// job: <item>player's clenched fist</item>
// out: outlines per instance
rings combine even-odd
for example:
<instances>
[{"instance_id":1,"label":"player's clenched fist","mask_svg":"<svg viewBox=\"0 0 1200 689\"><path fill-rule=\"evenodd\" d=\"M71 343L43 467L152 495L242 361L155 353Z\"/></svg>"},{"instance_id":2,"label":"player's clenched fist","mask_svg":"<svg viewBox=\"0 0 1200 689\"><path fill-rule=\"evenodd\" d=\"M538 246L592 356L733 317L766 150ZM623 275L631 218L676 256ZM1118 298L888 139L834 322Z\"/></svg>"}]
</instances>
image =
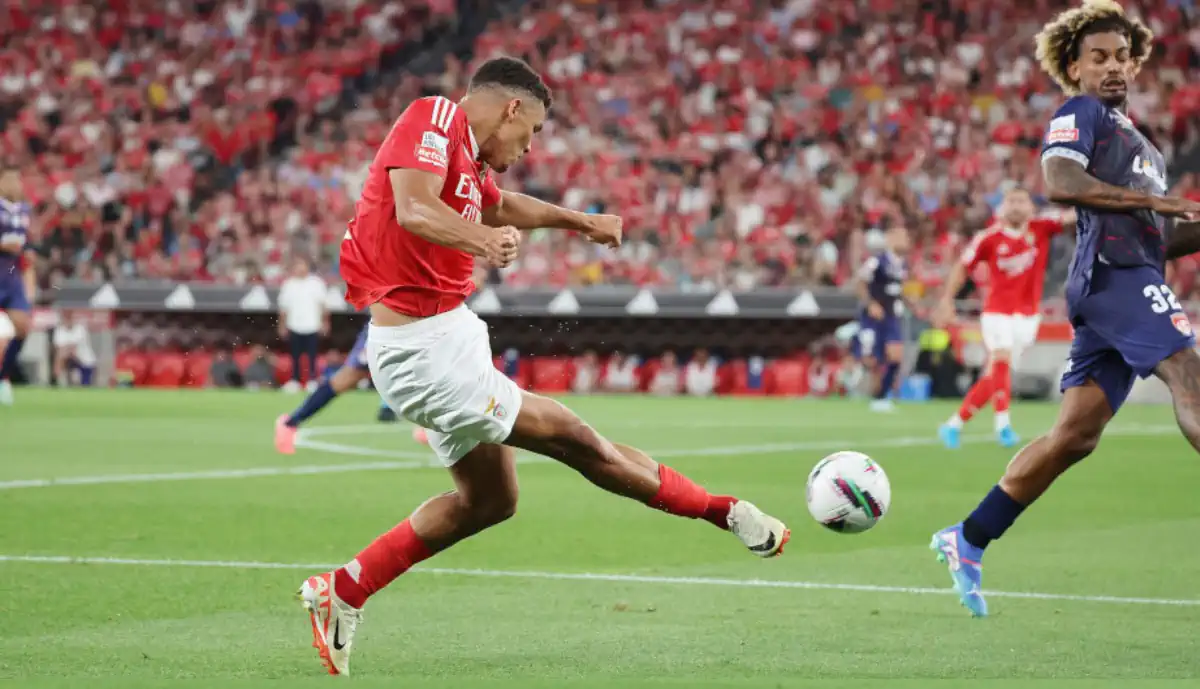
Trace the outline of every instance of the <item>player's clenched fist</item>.
<instances>
[{"instance_id":1,"label":"player's clenched fist","mask_svg":"<svg viewBox=\"0 0 1200 689\"><path fill-rule=\"evenodd\" d=\"M489 237L484 247L484 257L490 265L500 268L508 266L518 257L521 240L521 233L512 226L505 226L496 229Z\"/></svg>"},{"instance_id":2,"label":"player's clenched fist","mask_svg":"<svg viewBox=\"0 0 1200 689\"><path fill-rule=\"evenodd\" d=\"M620 246L623 238L623 222L621 217L613 215L591 215L590 220L590 226L585 235L591 242L613 248Z\"/></svg>"}]
</instances>

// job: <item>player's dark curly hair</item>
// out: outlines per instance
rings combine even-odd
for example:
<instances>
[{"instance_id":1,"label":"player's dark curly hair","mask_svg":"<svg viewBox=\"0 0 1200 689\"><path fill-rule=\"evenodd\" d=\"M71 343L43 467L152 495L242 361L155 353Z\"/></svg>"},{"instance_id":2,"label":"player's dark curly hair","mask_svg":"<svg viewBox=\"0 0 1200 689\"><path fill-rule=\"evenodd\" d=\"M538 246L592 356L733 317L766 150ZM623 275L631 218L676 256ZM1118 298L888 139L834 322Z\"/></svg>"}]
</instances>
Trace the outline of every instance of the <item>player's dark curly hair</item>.
<instances>
[{"instance_id":1,"label":"player's dark curly hair","mask_svg":"<svg viewBox=\"0 0 1200 689\"><path fill-rule=\"evenodd\" d=\"M1080 91L1079 83L1071 79L1068 72L1068 65L1080 57L1080 46L1086 36L1101 33L1114 32L1124 34L1130 42L1130 58L1139 70L1151 53L1154 35L1152 31L1138 19L1127 17L1121 5L1114 0L1086 0L1082 6L1063 11L1041 29L1036 38L1036 54L1043 70L1056 81L1065 93L1071 96L1078 95Z\"/></svg>"},{"instance_id":2,"label":"player's dark curly hair","mask_svg":"<svg viewBox=\"0 0 1200 689\"><path fill-rule=\"evenodd\" d=\"M553 102L550 90L541 77L531 66L524 61L513 57L499 57L487 61L477 69L470 82L469 90L485 87L498 87L521 91L539 99L548 110Z\"/></svg>"}]
</instances>

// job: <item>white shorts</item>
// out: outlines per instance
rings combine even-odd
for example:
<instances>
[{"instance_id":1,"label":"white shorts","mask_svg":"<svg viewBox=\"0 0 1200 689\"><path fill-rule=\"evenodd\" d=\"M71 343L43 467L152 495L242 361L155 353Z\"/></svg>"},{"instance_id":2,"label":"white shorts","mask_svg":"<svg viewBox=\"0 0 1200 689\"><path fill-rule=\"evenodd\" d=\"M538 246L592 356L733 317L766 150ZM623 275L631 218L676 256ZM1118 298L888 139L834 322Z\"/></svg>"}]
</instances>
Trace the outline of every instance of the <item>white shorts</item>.
<instances>
[{"instance_id":1,"label":"white shorts","mask_svg":"<svg viewBox=\"0 0 1200 689\"><path fill-rule=\"evenodd\" d=\"M398 415L426 429L430 446L448 468L479 444L501 444L510 435L522 403L522 393L517 385L494 367L487 324L463 305L453 310L403 326L391 327L369 326L366 346L368 363L375 386L382 397Z\"/></svg>"},{"instance_id":2,"label":"white shorts","mask_svg":"<svg viewBox=\"0 0 1200 689\"><path fill-rule=\"evenodd\" d=\"M1014 359L1023 351L1036 342L1041 319L1040 315L1028 315L989 313L985 312L980 315L981 334L985 345L989 351L1008 350Z\"/></svg>"}]
</instances>

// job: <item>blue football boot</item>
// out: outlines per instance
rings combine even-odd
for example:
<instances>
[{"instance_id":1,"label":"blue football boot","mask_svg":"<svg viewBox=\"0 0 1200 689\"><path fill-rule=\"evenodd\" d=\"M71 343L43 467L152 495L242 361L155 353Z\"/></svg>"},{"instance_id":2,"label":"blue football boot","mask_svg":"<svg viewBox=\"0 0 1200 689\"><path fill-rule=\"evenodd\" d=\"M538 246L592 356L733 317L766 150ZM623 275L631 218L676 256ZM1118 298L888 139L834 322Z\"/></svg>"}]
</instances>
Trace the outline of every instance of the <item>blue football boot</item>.
<instances>
[{"instance_id":1,"label":"blue football boot","mask_svg":"<svg viewBox=\"0 0 1200 689\"><path fill-rule=\"evenodd\" d=\"M968 543L963 536L963 525L959 523L934 534L930 548L938 553L938 560L948 566L955 588L959 595L961 603L974 617L985 617L987 613L987 605L981 591L982 565L983 550Z\"/></svg>"},{"instance_id":2,"label":"blue football boot","mask_svg":"<svg viewBox=\"0 0 1200 689\"><path fill-rule=\"evenodd\" d=\"M1020 437L1013 429L1010 424L996 431L996 437L998 442L1002 447L1009 448L1015 447L1020 441Z\"/></svg>"},{"instance_id":3,"label":"blue football boot","mask_svg":"<svg viewBox=\"0 0 1200 689\"><path fill-rule=\"evenodd\" d=\"M961 428L954 427L947 423L940 426L938 430L938 435L945 446L949 449L958 449L961 444Z\"/></svg>"}]
</instances>

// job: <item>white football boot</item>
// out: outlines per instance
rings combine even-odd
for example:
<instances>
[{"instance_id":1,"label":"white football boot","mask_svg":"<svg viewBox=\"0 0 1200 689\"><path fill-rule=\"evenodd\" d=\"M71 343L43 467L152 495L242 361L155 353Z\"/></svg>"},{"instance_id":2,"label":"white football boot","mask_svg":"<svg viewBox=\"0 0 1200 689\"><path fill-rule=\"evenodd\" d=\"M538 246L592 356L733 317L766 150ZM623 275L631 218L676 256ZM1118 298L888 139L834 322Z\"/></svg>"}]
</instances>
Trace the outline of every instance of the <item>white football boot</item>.
<instances>
[{"instance_id":1,"label":"white football boot","mask_svg":"<svg viewBox=\"0 0 1200 689\"><path fill-rule=\"evenodd\" d=\"M13 389L10 381L6 380L0 380L0 406L11 406L14 404Z\"/></svg>"},{"instance_id":2,"label":"white football boot","mask_svg":"<svg viewBox=\"0 0 1200 689\"><path fill-rule=\"evenodd\" d=\"M296 595L310 615L313 635L313 647L317 649L323 664L331 675L350 675L350 657L355 632L362 619L361 611L341 601L333 591L333 573L324 573L309 578L301 586Z\"/></svg>"},{"instance_id":3,"label":"white football boot","mask_svg":"<svg viewBox=\"0 0 1200 689\"><path fill-rule=\"evenodd\" d=\"M731 506L727 519L730 531L740 539L753 554L763 558L778 556L790 539L790 531L782 521L766 514L750 502L738 501Z\"/></svg>"}]
</instances>

